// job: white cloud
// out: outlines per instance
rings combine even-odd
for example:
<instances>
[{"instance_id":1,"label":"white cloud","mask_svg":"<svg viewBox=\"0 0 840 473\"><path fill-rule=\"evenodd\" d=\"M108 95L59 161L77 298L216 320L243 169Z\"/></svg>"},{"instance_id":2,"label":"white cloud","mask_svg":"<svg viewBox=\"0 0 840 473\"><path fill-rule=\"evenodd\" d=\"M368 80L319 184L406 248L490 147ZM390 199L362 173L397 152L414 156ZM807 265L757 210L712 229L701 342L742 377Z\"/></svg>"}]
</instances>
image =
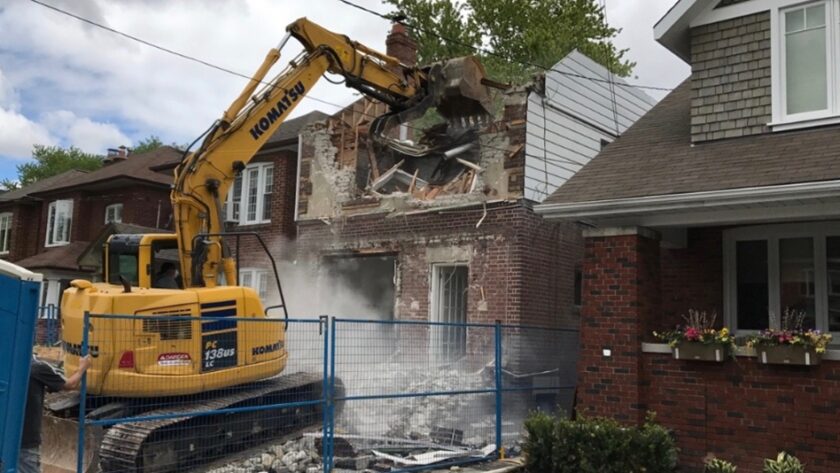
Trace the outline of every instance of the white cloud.
<instances>
[{"instance_id":1,"label":"white cloud","mask_svg":"<svg viewBox=\"0 0 840 473\"><path fill-rule=\"evenodd\" d=\"M95 152L157 134L165 142L190 142L218 117L245 84L245 80L142 45L24 0L0 0L0 88L0 102L4 119L29 132L13 134L0 129L0 156L8 149L25 149L27 156L32 143L21 145L25 140L50 139L57 144L73 144ZM285 33L285 25L304 15L328 28L383 51L389 22L331 0L296 2L266 0L184 1L137 0L124 2L51 0L51 4L155 43L248 75L260 64L265 54ZM635 82L672 87L689 73L686 66L652 40L652 26L675 0L648 0L634 2L613 0L607 2L610 23L624 28L616 43L621 47L631 47L630 59L638 62ZM339 104L347 104L354 99L353 91L321 81L295 111L297 115L316 109L331 113L337 109L310 98L315 97ZM301 48L291 40L278 65L286 64ZM370 0L364 5L385 13L391 8Z\"/></svg>"},{"instance_id":2,"label":"white cloud","mask_svg":"<svg viewBox=\"0 0 840 473\"><path fill-rule=\"evenodd\" d=\"M25 159L30 158L33 144L53 144L54 140L43 126L30 120L24 116L13 111L0 108L0 155L17 159Z\"/></svg>"},{"instance_id":3,"label":"white cloud","mask_svg":"<svg viewBox=\"0 0 840 473\"><path fill-rule=\"evenodd\" d=\"M130 144L131 140L114 125L109 123L96 122L84 117L78 117L73 112L65 110L58 110L44 115L42 122L50 132L61 137L63 141L84 151L90 153L103 154L107 148Z\"/></svg>"}]
</instances>

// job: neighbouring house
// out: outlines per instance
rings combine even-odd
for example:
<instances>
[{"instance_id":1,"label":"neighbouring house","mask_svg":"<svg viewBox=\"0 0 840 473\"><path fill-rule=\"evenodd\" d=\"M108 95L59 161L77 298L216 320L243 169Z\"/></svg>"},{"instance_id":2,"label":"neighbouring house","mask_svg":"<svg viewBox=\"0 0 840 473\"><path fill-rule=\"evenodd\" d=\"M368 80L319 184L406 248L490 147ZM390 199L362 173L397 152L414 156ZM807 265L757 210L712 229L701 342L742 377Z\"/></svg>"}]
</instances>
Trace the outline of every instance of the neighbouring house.
<instances>
[{"instance_id":1,"label":"neighbouring house","mask_svg":"<svg viewBox=\"0 0 840 473\"><path fill-rule=\"evenodd\" d=\"M642 423L647 411L656 411L658 421L674 430L685 469L699 469L705 456L711 454L737 463L739 472L760 472L762 460L784 450L799 456L810 472L836 472L840 466L840 350L829 349L820 366L802 367L761 364L750 349L739 349L737 359L720 364L675 360L666 345L656 343L651 331L674 328L690 308L718 314L718 326L725 324L741 336L779 325L781 314L788 309L805 312L805 326L833 333L840 343L840 95L840 5L835 1L715 1L679 0L653 29L658 41L691 66L691 76L536 208L551 222L585 222L580 362L578 368L578 409L582 414L608 416L633 424Z\"/></svg>"},{"instance_id":2,"label":"neighbouring house","mask_svg":"<svg viewBox=\"0 0 840 473\"><path fill-rule=\"evenodd\" d=\"M167 145L150 152L132 155L124 148L109 150L102 168L91 172L71 171L39 181L29 186L0 195L0 257L44 275L42 305L59 304L61 292L76 278L98 279L100 270L100 256L80 261L82 255L100 252L102 244L112 232L136 233L171 228L171 209L169 193L174 168L181 159L182 152Z\"/></svg>"},{"instance_id":3,"label":"neighbouring house","mask_svg":"<svg viewBox=\"0 0 840 473\"><path fill-rule=\"evenodd\" d=\"M495 92L499 111L493 116L447 124L424 117L399 128L399 143L384 150L368 136L373 119L388 110L384 105L364 98L322 121L308 126L301 132L296 213L298 264L317 272L318 294L291 310L385 320L409 320L454 323L504 323L564 327L577 327L576 290L583 251L579 225L573 222L548 222L534 212L533 206L557 188L653 105L653 99L610 76L604 68L575 51L530 85ZM413 158L394 149L418 144L433 133L448 133L456 139L472 135L474 144L449 161L439 157ZM469 350L466 332L456 327L438 338L433 351L457 358ZM402 28L396 25L388 39L388 53L409 65L415 62L413 42ZM580 76L600 78L595 82Z\"/></svg>"},{"instance_id":4,"label":"neighbouring house","mask_svg":"<svg viewBox=\"0 0 840 473\"><path fill-rule=\"evenodd\" d=\"M300 148L299 134L303 128L312 123L327 118L327 114L317 111L284 122L251 160L243 171L237 174L226 199L224 211L227 232L258 233L278 261L290 257L289 244L296 237L296 228L294 219L299 148ZM275 286L273 273L266 263L265 252L253 236L241 236L237 253L235 237L228 237L228 243L238 256L240 284L251 287L257 291L264 301L268 301Z\"/></svg>"}]
</instances>

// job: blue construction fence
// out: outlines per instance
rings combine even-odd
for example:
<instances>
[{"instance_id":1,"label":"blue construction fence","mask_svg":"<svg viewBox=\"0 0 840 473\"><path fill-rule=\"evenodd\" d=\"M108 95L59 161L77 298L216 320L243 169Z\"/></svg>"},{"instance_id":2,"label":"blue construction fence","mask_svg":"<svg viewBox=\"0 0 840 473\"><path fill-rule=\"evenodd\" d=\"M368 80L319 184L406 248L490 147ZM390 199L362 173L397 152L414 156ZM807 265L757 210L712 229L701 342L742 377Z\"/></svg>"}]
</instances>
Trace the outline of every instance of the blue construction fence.
<instances>
[{"instance_id":1,"label":"blue construction fence","mask_svg":"<svg viewBox=\"0 0 840 473\"><path fill-rule=\"evenodd\" d=\"M323 317L291 320L225 316L224 307L202 317L174 316L87 315L79 351L96 357L95 366L84 379L77 418L76 471L131 472L209 471L215 473L357 471L368 469L402 472L436 469L519 454L523 419L534 409L571 412L574 398L578 344L577 330L501 324L464 324ZM275 361L284 349L287 356L281 374ZM243 350L245 339L260 341ZM150 379L170 378L160 386Z\"/></svg>"},{"instance_id":2,"label":"blue construction fence","mask_svg":"<svg viewBox=\"0 0 840 473\"><path fill-rule=\"evenodd\" d=\"M60 316L59 307L54 304L43 305L38 307L38 316L35 334L35 344L45 346L54 346L60 342Z\"/></svg>"}]
</instances>

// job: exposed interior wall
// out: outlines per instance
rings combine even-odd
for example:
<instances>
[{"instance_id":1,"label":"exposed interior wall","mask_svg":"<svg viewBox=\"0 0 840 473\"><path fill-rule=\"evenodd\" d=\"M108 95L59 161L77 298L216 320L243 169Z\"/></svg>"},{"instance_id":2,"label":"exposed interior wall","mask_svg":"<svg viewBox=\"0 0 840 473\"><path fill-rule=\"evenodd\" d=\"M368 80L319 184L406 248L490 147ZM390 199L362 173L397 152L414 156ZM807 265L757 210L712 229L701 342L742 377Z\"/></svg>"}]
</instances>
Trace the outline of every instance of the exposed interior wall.
<instances>
[{"instance_id":1,"label":"exposed interior wall","mask_svg":"<svg viewBox=\"0 0 840 473\"><path fill-rule=\"evenodd\" d=\"M430 165L423 162L440 158L412 158L400 165L374 152L368 129L374 117L388 111L384 105L363 98L326 121L309 126L302 133L300 185L298 209L298 220L327 219L373 213L397 214L464 204L503 200L515 200L523 196L525 119L527 92L523 89L514 89L500 96L501 110L493 119L472 121L466 125L478 134L477 143L470 152L476 153L474 163L479 169L454 163L455 170L447 181L438 183L426 182L423 178ZM400 131L404 138L418 142L421 125L413 122ZM381 182L389 179L389 171L393 177L393 182Z\"/></svg>"}]
</instances>

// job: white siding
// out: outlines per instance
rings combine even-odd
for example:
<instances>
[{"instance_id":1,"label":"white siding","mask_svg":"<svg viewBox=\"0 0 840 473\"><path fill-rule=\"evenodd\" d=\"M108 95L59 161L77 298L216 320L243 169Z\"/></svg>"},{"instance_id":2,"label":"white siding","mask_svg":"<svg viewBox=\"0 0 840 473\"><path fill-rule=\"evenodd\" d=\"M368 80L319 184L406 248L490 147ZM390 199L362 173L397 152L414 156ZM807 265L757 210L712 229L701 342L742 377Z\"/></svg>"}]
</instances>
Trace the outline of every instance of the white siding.
<instances>
[{"instance_id":1,"label":"white siding","mask_svg":"<svg viewBox=\"0 0 840 473\"><path fill-rule=\"evenodd\" d=\"M527 121L525 186L525 198L540 202L553 192L599 152L602 140L611 142L653 106L656 101L640 90L626 85L621 79L613 77L614 84L586 79L578 76L610 79L607 70L578 51L574 51L552 68L561 72L547 71L545 97L533 92L529 94Z\"/></svg>"}]
</instances>

